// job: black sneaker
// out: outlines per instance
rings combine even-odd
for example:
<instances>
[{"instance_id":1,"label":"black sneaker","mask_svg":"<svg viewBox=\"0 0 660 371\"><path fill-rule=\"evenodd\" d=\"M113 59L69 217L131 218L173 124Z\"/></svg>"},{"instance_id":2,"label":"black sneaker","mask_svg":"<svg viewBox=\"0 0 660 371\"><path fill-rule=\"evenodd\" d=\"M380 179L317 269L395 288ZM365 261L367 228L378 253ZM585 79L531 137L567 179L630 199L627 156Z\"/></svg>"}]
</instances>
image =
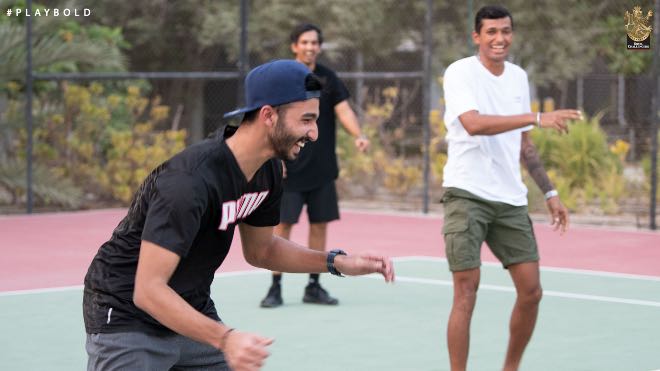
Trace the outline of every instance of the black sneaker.
<instances>
[{"instance_id":1,"label":"black sneaker","mask_svg":"<svg viewBox=\"0 0 660 371\"><path fill-rule=\"evenodd\" d=\"M281 286L278 284L273 284L269 289L266 297L261 301L260 306L263 308L274 308L282 305L283 301L281 295Z\"/></svg>"},{"instance_id":2,"label":"black sneaker","mask_svg":"<svg viewBox=\"0 0 660 371\"><path fill-rule=\"evenodd\" d=\"M303 298L303 302L308 303L328 305L338 305L338 299L331 297L325 289L323 289L319 283L309 283L305 289L305 293Z\"/></svg>"}]
</instances>

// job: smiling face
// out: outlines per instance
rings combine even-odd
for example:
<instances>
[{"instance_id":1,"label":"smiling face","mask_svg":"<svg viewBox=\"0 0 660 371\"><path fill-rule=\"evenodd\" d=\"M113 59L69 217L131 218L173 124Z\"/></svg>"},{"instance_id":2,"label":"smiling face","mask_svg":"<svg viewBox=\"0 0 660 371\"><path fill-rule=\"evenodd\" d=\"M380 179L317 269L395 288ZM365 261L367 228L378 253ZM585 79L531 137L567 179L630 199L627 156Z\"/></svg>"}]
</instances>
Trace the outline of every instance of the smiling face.
<instances>
[{"instance_id":1,"label":"smiling face","mask_svg":"<svg viewBox=\"0 0 660 371\"><path fill-rule=\"evenodd\" d=\"M318 34L314 29L300 34L296 42L291 44L291 49L295 56L296 60L312 68L313 68L320 53L321 49L321 45L319 39Z\"/></svg>"},{"instance_id":2,"label":"smiling face","mask_svg":"<svg viewBox=\"0 0 660 371\"><path fill-rule=\"evenodd\" d=\"M276 123L272 129L269 138L276 157L283 160L295 160L306 143L310 141L316 141L318 138L318 129L316 121L319 113L319 99L310 99L305 101L295 102L279 107Z\"/></svg>"},{"instance_id":3,"label":"smiling face","mask_svg":"<svg viewBox=\"0 0 660 371\"><path fill-rule=\"evenodd\" d=\"M479 57L482 63L488 68L502 65L508 56L509 50L513 37L513 32L511 18L506 17L495 19L483 19L481 28L477 34L476 30L472 35L474 43L478 45L479 53Z\"/></svg>"}]
</instances>

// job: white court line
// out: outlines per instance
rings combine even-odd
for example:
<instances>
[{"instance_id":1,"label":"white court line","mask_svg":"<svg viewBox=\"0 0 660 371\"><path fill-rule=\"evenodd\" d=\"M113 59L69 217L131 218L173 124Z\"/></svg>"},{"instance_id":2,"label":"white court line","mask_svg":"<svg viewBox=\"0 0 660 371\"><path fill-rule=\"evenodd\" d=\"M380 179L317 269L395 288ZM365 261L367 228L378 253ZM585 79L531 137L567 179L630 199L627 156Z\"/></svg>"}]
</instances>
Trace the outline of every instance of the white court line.
<instances>
[{"instance_id":1,"label":"white court line","mask_svg":"<svg viewBox=\"0 0 660 371\"><path fill-rule=\"evenodd\" d=\"M545 266L541 266L539 270L543 271L565 273L614 278L634 279L639 280L656 281L660 282L660 276L641 275L622 273L602 271L579 269L557 267ZM407 256L405 257L397 257L392 259L395 261L400 261L404 262L413 261L423 261L447 263L446 258L423 256ZM489 262L482 262L483 265L491 267L501 267L501 263Z\"/></svg>"},{"instance_id":2,"label":"white court line","mask_svg":"<svg viewBox=\"0 0 660 371\"><path fill-rule=\"evenodd\" d=\"M543 295L546 296L566 298L614 303L629 304L645 306L660 307L660 302L612 297L572 293L547 290L543 290ZM407 282L425 284L444 286L453 286L452 281L446 280L427 279L421 278L397 276L395 280L401 282ZM516 293L513 287L493 285L484 284L480 284L480 289L495 291ZM378 279L382 279L382 277L378 275L369 275L364 278Z\"/></svg>"},{"instance_id":3,"label":"white court line","mask_svg":"<svg viewBox=\"0 0 660 371\"><path fill-rule=\"evenodd\" d=\"M34 289L20 290L0 292L0 297L9 296L36 294L81 290L85 287L82 285L74 285L72 286L67 286L48 288ZM214 277L223 277L242 276L249 275L270 273L270 271L263 269L256 269L249 270L228 272L215 273Z\"/></svg>"},{"instance_id":4,"label":"white court line","mask_svg":"<svg viewBox=\"0 0 660 371\"><path fill-rule=\"evenodd\" d=\"M600 301L660 307L660 302L649 301L592 295L578 294L544 290L544 295L550 296L581 299L585 300ZM660 281L660 277L647 276L617 273L550 267L541 267L541 271L547 271L618 278ZM82 285L37 289L21 290L0 292L0 297L58 292L82 290ZM453 282L449 281L397 276L396 280L404 282L412 282L428 284L451 286ZM446 259L438 257L419 256L393 257L394 261L399 262L422 261L446 263ZM264 269L253 269L240 271L216 273L214 277L228 277L270 273ZM480 287L487 290L513 292L516 291L511 287L481 284ZM501 267L499 263L484 262L483 265ZM375 275L366 277L370 278L378 278L381 276Z\"/></svg>"}]
</instances>

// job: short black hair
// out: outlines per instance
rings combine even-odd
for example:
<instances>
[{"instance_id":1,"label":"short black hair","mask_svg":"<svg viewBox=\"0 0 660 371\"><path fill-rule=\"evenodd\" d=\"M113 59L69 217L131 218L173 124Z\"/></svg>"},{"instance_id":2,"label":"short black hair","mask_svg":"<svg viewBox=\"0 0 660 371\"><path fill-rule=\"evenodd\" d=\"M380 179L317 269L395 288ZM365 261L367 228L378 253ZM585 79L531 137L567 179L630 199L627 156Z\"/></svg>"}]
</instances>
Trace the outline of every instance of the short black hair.
<instances>
[{"instance_id":1,"label":"short black hair","mask_svg":"<svg viewBox=\"0 0 660 371\"><path fill-rule=\"evenodd\" d=\"M303 23L296 26L292 31L290 35L290 39L291 43L297 43L300 36L304 33L310 31L316 31L318 36L318 40L319 44L323 44L323 34L320 28L313 24L307 23Z\"/></svg>"},{"instance_id":2,"label":"short black hair","mask_svg":"<svg viewBox=\"0 0 660 371\"><path fill-rule=\"evenodd\" d=\"M483 24L482 19L499 19L507 17L511 20L511 26L513 30L513 18L510 12L505 8L501 6L497 5L487 5L478 10L475 17L475 32L480 34L480 30Z\"/></svg>"},{"instance_id":3,"label":"short black hair","mask_svg":"<svg viewBox=\"0 0 660 371\"><path fill-rule=\"evenodd\" d=\"M259 108L246 112L245 112L241 121L242 122L251 122L255 120L257 115L261 108L260 106Z\"/></svg>"},{"instance_id":4,"label":"short black hair","mask_svg":"<svg viewBox=\"0 0 660 371\"><path fill-rule=\"evenodd\" d=\"M319 77L312 73L309 73L305 78L305 91L321 91L323 87L322 83ZM241 122L250 122L254 121L257 117L261 107L244 113L243 117Z\"/></svg>"}]
</instances>

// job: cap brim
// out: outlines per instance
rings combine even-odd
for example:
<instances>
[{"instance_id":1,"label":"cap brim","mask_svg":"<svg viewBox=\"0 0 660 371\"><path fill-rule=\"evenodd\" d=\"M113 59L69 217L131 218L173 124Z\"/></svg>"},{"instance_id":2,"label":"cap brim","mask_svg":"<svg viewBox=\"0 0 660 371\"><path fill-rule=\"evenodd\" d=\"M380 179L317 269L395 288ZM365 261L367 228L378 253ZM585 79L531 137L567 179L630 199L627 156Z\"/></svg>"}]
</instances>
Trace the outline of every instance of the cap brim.
<instances>
[{"instance_id":1,"label":"cap brim","mask_svg":"<svg viewBox=\"0 0 660 371\"><path fill-rule=\"evenodd\" d=\"M236 116L252 110L255 108L245 107L232 111L228 112L223 115L223 118L228 118Z\"/></svg>"}]
</instances>

